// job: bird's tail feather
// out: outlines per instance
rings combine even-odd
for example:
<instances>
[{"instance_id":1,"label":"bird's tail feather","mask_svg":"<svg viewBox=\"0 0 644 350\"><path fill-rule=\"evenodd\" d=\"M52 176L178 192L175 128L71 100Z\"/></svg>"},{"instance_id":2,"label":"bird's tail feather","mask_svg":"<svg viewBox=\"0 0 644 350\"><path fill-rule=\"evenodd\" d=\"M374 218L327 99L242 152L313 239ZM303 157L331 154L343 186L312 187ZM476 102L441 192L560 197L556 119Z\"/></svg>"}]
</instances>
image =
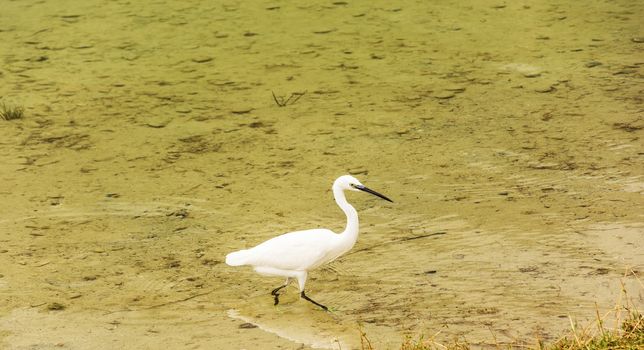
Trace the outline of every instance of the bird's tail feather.
<instances>
[{"instance_id":1,"label":"bird's tail feather","mask_svg":"<svg viewBox=\"0 0 644 350\"><path fill-rule=\"evenodd\" d=\"M245 265L247 260L247 254L248 250L241 250L239 251L233 252L228 254L225 261L227 265L234 266L238 266Z\"/></svg>"}]
</instances>

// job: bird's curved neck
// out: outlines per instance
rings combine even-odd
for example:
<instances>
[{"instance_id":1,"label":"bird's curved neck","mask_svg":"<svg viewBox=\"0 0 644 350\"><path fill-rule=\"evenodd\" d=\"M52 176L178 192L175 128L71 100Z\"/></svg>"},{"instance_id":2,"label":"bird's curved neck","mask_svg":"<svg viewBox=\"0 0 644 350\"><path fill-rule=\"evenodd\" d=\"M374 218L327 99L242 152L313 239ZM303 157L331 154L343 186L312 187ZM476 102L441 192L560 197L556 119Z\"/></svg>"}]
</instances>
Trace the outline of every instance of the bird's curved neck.
<instances>
[{"instance_id":1,"label":"bird's curved neck","mask_svg":"<svg viewBox=\"0 0 644 350\"><path fill-rule=\"evenodd\" d=\"M359 222L357 212L354 207L347 202L345 195L343 190L338 188L334 186L333 191L336 202L346 215L347 217L347 224L345 230L341 233L343 241L348 245L349 250L357 240L358 236L359 226Z\"/></svg>"}]
</instances>

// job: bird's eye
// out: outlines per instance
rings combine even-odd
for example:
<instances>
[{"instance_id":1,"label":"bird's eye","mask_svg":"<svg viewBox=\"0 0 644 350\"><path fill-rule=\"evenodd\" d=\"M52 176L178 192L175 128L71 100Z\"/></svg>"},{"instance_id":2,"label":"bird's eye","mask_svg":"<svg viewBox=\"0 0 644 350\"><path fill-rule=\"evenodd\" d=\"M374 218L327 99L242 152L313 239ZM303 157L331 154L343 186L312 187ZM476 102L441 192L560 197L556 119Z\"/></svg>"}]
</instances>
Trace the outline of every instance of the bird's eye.
<instances>
[{"instance_id":1,"label":"bird's eye","mask_svg":"<svg viewBox=\"0 0 644 350\"><path fill-rule=\"evenodd\" d=\"M350 186L354 188L356 187L356 185L352 183L350 183Z\"/></svg>"}]
</instances>

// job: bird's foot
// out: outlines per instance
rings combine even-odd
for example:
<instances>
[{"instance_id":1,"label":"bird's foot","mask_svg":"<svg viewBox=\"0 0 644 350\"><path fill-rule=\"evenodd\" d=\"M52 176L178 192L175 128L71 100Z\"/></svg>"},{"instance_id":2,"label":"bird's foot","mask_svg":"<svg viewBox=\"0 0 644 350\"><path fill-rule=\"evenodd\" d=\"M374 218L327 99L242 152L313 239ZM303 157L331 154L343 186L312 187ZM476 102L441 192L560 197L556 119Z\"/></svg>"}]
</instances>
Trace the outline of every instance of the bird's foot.
<instances>
[{"instance_id":1,"label":"bird's foot","mask_svg":"<svg viewBox=\"0 0 644 350\"><path fill-rule=\"evenodd\" d=\"M278 287L272 290L270 294L274 296L274 306L278 305L279 303L279 295L280 295L279 291L287 286L287 284L284 285L279 287Z\"/></svg>"},{"instance_id":2,"label":"bird's foot","mask_svg":"<svg viewBox=\"0 0 644 350\"><path fill-rule=\"evenodd\" d=\"M318 306L324 310L325 311L329 311L328 307L317 302L311 299L307 296L306 296L304 291L301 292L301 297L306 300Z\"/></svg>"}]
</instances>

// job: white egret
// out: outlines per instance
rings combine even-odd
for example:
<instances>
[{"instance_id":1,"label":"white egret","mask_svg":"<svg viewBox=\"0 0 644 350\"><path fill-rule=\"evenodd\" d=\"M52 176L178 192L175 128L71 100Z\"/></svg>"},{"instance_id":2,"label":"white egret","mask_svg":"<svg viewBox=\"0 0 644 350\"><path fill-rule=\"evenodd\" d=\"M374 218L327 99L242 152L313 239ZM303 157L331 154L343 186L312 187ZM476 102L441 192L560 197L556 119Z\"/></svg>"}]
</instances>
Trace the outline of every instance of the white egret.
<instances>
[{"instance_id":1,"label":"white egret","mask_svg":"<svg viewBox=\"0 0 644 350\"><path fill-rule=\"evenodd\" d=\"M359 229L359 222L357 212L354 207L347 202L344 192L346 190L367 192L390 202L394 202L385 196L364 186L355 178L349 175L344 175L336 179L332 187L335 201L347 216L347 224L344 232L336 233L327 229L315 229L291 232L275 237L252 248L233 252L226 256L226 264L232 266L251 265L255 271L262 275L287 277L284 285L274 289L271 293L274 297L274 305L279 304L279 290L287 286L292 278L297 279L301 298L305 299L327 311L327 307L309 298L305 293L305 285L309 271L334 260L349 251L357 241Z\"/></svg>"}]
</instances>

